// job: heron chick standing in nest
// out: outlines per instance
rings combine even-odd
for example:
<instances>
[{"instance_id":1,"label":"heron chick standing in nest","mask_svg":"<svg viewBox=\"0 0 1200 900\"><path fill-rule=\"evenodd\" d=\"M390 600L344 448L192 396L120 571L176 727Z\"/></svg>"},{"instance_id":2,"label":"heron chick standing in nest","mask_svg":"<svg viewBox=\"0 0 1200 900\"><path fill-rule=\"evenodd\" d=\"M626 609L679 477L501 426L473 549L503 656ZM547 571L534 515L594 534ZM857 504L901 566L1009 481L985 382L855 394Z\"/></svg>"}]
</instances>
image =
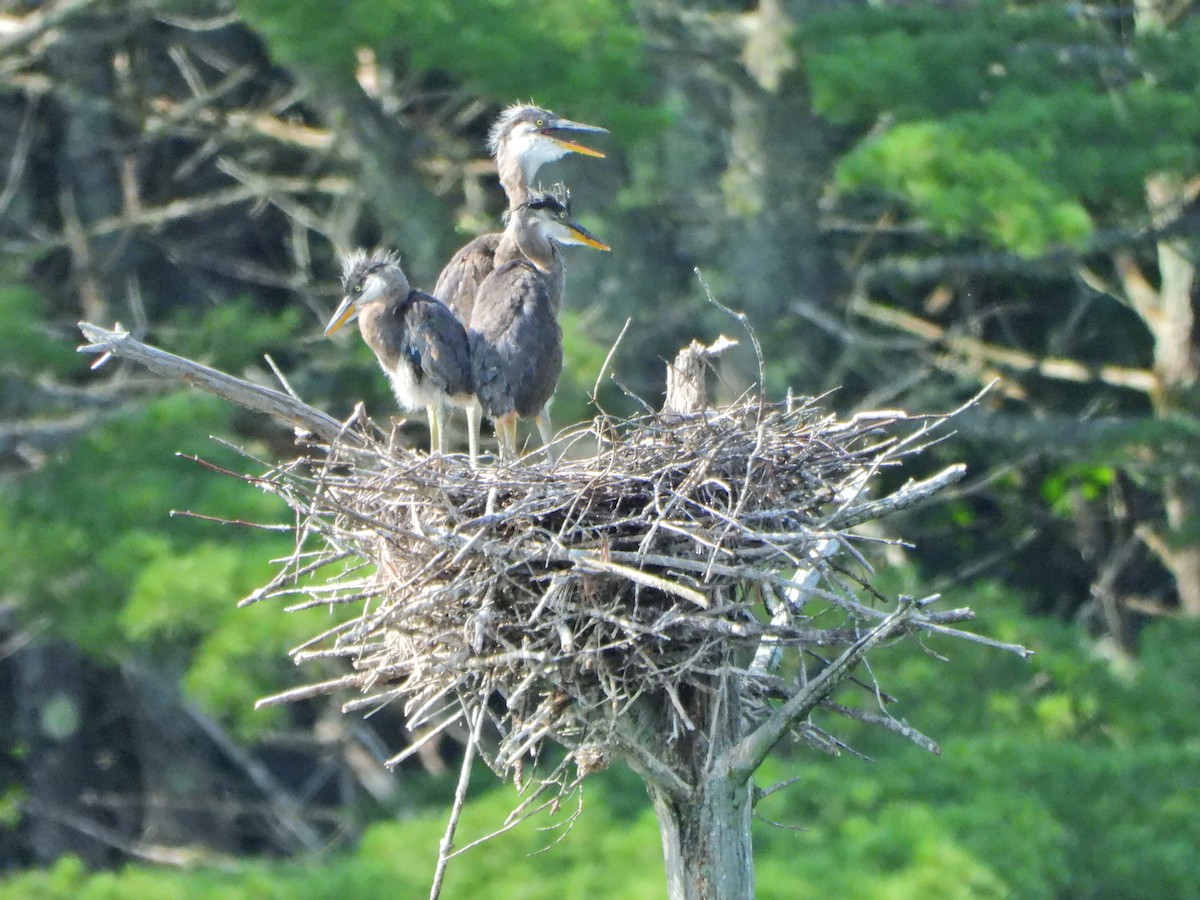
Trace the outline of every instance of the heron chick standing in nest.
<instances>
[{"instance_id":1,"label":"heron chick standing in nest","mask_svg":"<svg viewBox=\"0 0 1200 900\"><path fill-rule=\"evenodd\" d=\"M563 265L556 244L589 246L605 251L611 249L571 219L568 191L560 184L550 191L535 193L510 213L506 228L495 255L496 269L482 282L475 299L469 331L473 389L483 409L494 421L502 460L516 457L518 418L534 418L547 449L552 435L547 407L562 371L562 332L557 320L563 293Z\"/></svg>"},{"instance_id":2,"label":"heron chick standing in nest","mask_svg":"<svg viewBox=\"0 0 1200 900\"><path fill-rule=\"evenodd\" d=\"M445 403L467 408L474 403L468 339L461 321L440 301L429 294L412 288L395 254L379 250L369 253L360 249L344 257L342 280L344 298L324 331L328 336L357 316L362 335L388 377L400 407L409 411L425 407L429 418L431 455L445 451L445 437L441 432L437 410ZM470 449L471 465L475 463L477 448L473 440Z\"/></svg>"},{"instance_id":3,"label":"heron chick standing in nest","mask_svg":"<svg viewBox=\"0 0 1200 900\"><path fill-rule=\"evenodd\" d=\"M605 154L573 140L580 133L608 133L604 128L567 119L551 111L531 104L514 104L503 111L489 130L488 147L496 162L500 183L507 197L509 210L513 210L529 199L532 182L541 167L571 153L603 159ZM466 324L470 322L478 289L499 263L496 256L504 233L494 232L481 235L460 248L442 269L433 292ZM479 405L467 407L468 440L477 442L481 418ZM439 433L444 429L443 407L437 410Z\"/></svg>"},{"instance_id":4,"label":"heron chick standing in nest","mask_svg":"<svg viewBox=\"0 0 1200 900\"><path fill-rule=\"evenodd\" d=\"M496 161L500 182L508 200L508 209L513 210L530 198L532 181L541 167L572 153L604 159L604 154L568 138L576 133L607 133L607 129L566 119L546 109L529 104L517 104L504 110L490 129L488 147ZM502 231L480 235L459 249L442 270L433 293L450 307L462 321L469 323L478 287L497 265L496 253L503 236Z\"/></svg>"}]
</instances>

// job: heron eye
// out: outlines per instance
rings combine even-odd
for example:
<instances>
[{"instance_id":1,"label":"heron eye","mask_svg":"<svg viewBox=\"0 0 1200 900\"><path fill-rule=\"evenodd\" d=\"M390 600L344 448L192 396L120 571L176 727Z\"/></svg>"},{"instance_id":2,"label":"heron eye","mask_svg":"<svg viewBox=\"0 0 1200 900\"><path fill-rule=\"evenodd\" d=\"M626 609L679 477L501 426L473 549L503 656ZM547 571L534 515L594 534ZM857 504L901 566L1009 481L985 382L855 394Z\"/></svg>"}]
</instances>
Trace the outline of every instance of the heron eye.
<instances>
[{"instance_id":1,"label":"heron eye","mask_svg":"<svg viewBox=\"0 0 1200 900\"><path fill-rule=\"evenodd\" d=\"M536 126L539 127L543 127L545 123L545 119L540 118L536 120Z\"/></svg>"},{"instance_id":2,"label":"heron eye","mask_svg":"<svg viewBox=\"0 0 1200 900\"><path fill-rule=\"evenodd\" d=\"M560 211L558 215L559 219L565 219L566 217L566 212L564 211Z\"/></svg>"},{"instance_id":3,"label":"heron eye","mask_svg":"<svg viewBox=\"0 0 1200 900\"><path fill-rule=\"evenodd\" d=\"M363 290L363 285L361 282L354 285L354 293L361 293Z\"/></svg>"}]
</instances>

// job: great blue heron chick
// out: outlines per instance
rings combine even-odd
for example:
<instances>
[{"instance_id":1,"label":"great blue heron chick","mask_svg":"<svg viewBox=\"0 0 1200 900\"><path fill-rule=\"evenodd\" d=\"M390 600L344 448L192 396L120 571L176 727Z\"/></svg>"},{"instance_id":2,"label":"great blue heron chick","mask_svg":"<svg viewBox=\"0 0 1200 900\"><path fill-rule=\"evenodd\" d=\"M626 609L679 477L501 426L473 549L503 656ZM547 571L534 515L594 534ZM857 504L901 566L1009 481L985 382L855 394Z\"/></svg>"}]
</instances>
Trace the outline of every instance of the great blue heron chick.
<instances>
[{"instance_id":1,"label":"great blue heron chick","mask_svg":"<svg viewBox=\"0 0 1200 900\"><path fill-rule=\"evenodd\" d=\"M474 391L483 409L495 424L502 459L510 459L516 456L518 418L534 418L545 443L549 447L550 429L546 407L556 387L562 368L562 332L557 320L563 284L561 258L555 244L589 246L606 251L611 249L572 220L566 190L560 187L546 193L536 193L512 211L496 255L497 266L478 289L469 330Z\"/></svg>"},{"instance_id":2,"label":"great blue heron chick","mask_svg":"<svg viewBox=\"0 0 1200 900\"><path fill-rule=\"evenodd\" d=\"M468 337L462 323L442 302L427 293L412 288L395 254L379 250L369 253L360 249L344 257L342 280L344 298L324 331L328 336L357 316L362 335L388 377L400 408L410 410L425 408L429 416L430 454L445 452L445 440L437 411L446 403L465 407L473 405ZM473 465L478 451L473 440L470 451Z\"/></svg>"},{"instance_id":3,"label":"great blue heron chick","mask_svg":"<svg viewBox=\"0 0 1200 900\"><path fill-rule=\"evenodd\" d=\"M601 158L605 155L572 139L580 133L608 133L604 128L570 120L532 104L516 104L504 110L490 129L488 147L496 161L501 185L507 196L509 211L529 199L532 182L541 167L570 153ZM495 258L502 236L501 231L481 235L460 248L442 270L433 293L451 308L464 324L470 322L476 295L480 286L496 266ZM480 424L480 412L478 406L468 407L468 437L477 437ZM438 408L439 430L444 430L443 410Z\"/></svg>"},{"instance_id":4,"label":"great blue heron chick","mask_svg":"<svg viewBox=\"0 0 1200 900\"><path fill-rule=\"evenodd\" d=\"M604 154L568 138L577 133L607 133L607 129L566 119L546 109L528 104L517 104L504 110L490 129L488 146L496 161L501 184L507 196L509 210L513 210L529 199L533 180L542 166L571 153L603 158ZM473 305L478 288L495 267L495 254L502 236L501 231L482 235L462 247L443 268L433 293L453 310L463 322L469 322Z\"/></svg>"}]
</instances>

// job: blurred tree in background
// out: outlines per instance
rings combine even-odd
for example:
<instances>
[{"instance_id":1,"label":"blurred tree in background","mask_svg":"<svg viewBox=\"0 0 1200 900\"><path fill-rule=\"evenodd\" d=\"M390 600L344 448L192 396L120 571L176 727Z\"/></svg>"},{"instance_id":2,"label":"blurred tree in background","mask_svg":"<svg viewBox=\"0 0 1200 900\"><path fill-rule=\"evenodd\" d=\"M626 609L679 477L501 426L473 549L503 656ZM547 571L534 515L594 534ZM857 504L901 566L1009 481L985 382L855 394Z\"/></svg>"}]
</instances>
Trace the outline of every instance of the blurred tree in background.
<instances>
[{"instance_id":1,"label":"blurred tree in background","mask_svg":"<svg viewBox=\"0 0 1200 900\"><path fill-rule=\"evenodd\" d=\"M805 760L814 804L777 814L810 830L760 835L762 896L1191 896L1198 892L1192 819L1197 779L1193 618L1200 614L1200 492L1194 261L1200 222L1200 16L1195 2L887 2L600 0L315 3L308 0L15 0L0 7L0 788L0 868L58 864L13 881L12 897L377 892L382 881L422 891L440 816L421 807L450 788L406 769L393 779L378 763L403 738L395 716L354 722L314 702L272 717L251 712L253 698L288 684L283 650L314 630L299 617L235 606L292 546L288 534L169 515L171 509L271 526L288 524L273 500L175 453L235 469L295 452L287 431L113 364L94 375L74 357L75 320L120 321L151 343L270 384L266 353L304 399L344 417L360 399L377 419L394 407L362 342L319 338L337 291L337 252L359 244L396 246L414 282L428 288L455 247L495 224L504 204L483 146L487 128L501 106L530 97L568 116L610 127L606 162L564 160L542 174L570 184L579 217L614 246L612 255L570 254L564 326L568 369L555 408L562 421L590 415L588 397L611 342L632 319L597 400L616 413L658 400L663 363L682 342L739 327L707 300L692 270L698 266L720 302L747 313L765 345L768 393L832 391L830 405L943 409L1000 380L943 454L970 462L974 476L949 503L903 522L918 542L902 571L925 591L994 579L974 603L996 629L1043 651L1032 668L982 655L944 684L930 659L904 659L892 680L928 698L908 716L948 743L938 764L862 736L877 766L850 770ZM524 860L545 835L523 829L499 862L466 856L455 890L510 883L513 896L613 895L613 866L630 873L626 896L656 896L661 886L652 820L619 772L607 774L572 838L548 855ZM375 825L338 864L267 863L191 875L134 870L90 879L83 868L140 859L189 864L210 854L291 854L358 837L377 817L402 811L411 821ZM720 369L727 400L758 378L746 347ZM483 832L510 800L489 794L471 814Z\"/></svg>"}]
</instances>

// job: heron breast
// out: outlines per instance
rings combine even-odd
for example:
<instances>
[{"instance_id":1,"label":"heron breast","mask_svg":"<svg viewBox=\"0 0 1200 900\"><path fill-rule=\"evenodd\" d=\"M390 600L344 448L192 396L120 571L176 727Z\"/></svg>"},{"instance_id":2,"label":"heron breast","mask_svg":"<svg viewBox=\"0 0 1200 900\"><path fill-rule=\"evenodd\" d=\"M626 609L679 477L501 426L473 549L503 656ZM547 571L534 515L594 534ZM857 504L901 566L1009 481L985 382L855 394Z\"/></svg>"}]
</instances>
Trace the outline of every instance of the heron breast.
<instances>
[{"instance_id":1,"label":"heron breast","mask_svg":"<svg viewBox=\"0 0 1200 900\"><path fill-rule=\"evenodd\" d=\"M408 359L402 356L400 360L389 372L389 378L397 401L401 408L412 410L422 409L428 406L440 404L443 398L441 394L427 378L422 378L418 369L412 365Z\"/></svg>"}]
</instances>

